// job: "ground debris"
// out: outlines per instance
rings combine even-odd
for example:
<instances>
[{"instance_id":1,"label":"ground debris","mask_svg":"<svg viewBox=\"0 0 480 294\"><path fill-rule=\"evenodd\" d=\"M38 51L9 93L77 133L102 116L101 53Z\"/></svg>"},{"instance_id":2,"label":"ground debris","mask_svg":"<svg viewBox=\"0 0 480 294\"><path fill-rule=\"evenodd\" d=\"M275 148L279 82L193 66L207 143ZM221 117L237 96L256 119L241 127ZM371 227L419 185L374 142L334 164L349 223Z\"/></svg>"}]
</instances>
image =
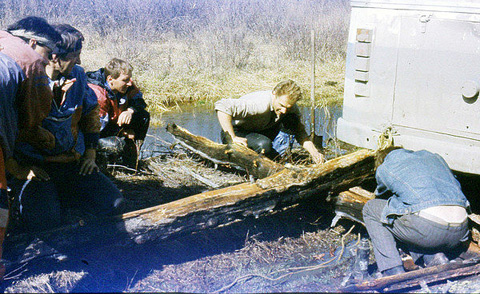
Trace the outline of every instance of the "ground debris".
<instances>
[{"instance_id":1,"label":"ground debris","mask_svg":"<svg viewBox=\"0 0 480 294\"><path fill-rule=\"evenodd\" d=\"M305 292L338 292L342 280L353 264L353 258L350 252L356 241L361 228L349 219L341 219L334 228L329 228L334 215L320 202L297 203L293 208L265 217L251 218L226 226L195 233L177 236L173 239L139 244L132 247L127 244L105 250L94 248L82 248L75 254L60 252L67 255L68 259L46 259L33 261L13 274L2 286L5 293L20 292L24 293L39 292L178 292L211 293L215 292L234 293ZM187 154L176 154L151 158L140 165L140 169L149 173L136 173L120 169L110 170L111 176L127 198L128 210L132 211L172 201L208 190L212 188L181 172L184 167L220 185L231 185L241 182L247 182L247 176L227 167L218 167L197 157ZM448 293L479 292L480 280L476 276L456 281L449 281ZM314 267L318 270L298 275L290 274ZM439 292L437 286L427 285L432 292ZM342 249L342 239L345 235L342 258L338 258ZM317 267L333 259L326 267ZM370 264L375 263L372 257Z\"/></svg>"}]
</instances>

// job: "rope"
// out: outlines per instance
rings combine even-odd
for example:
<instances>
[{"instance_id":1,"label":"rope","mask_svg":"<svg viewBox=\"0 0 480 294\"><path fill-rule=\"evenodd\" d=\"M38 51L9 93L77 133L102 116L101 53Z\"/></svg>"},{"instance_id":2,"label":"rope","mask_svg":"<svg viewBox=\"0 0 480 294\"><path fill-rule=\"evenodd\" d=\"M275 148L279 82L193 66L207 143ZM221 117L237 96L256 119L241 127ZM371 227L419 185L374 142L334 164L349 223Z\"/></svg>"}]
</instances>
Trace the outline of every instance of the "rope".
<instances>
[{"instance_id":1,"label":"rope","mask_svg":"<svg viewBox=\"0 0 480 294\"><path fill-rule=\"evenodd\" d=\"M379 135L379 137L377 141L377 151L383 150L394 145L393 142L393 131L391 126L385 128L383 132Z\"/></svg>"}]
</instances>

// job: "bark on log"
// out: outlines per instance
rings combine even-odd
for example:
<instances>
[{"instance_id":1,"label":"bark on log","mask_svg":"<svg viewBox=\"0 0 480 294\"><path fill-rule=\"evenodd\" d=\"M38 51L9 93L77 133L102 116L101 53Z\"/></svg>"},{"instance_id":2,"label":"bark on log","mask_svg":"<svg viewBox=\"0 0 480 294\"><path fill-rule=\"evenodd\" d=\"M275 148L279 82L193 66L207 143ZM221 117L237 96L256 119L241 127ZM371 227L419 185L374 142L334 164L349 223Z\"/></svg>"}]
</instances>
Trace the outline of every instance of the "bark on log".
<instances>
[{"instance_id":1,"label":"bark on log","mask_svg":"<svg viewBox=\"0 0 480 294\"><path fill-rule=\"evenodd\" d=\"M442 265L421 269L400 274L377 279L349 286L340 290L346 292L381 290L382 292L391 291L397 291L418 286L423 282L430 283L459 277L463 277L480 273L480 266L478 258L462 263L449 263Z\"/></svg>"},{"instance_id":2,"label":"bark on log","mask_svg":"<svg viewBox=\"0 0 480 294\"><path fill-rule=\"evenodd\" d=\"M332 221L331 227L335 226L338 220L342 217L358 222L364 225L363 220L363 212L362 214L363 207L368 200L375 198L375 196L372 192L365 190L360 187L351 187L348 191L344 191L338 194L334 199L335 205L335 209L336 217Z\"/></svg>"},{"instance_id":3,"label":"bark on log","mask_svg":"<svg viewBox=\"0 0 480 294\"><path fill-rule=\"evenodd\" d=\"M249 174L257 178L264 178L284 168L283 165L279 164L256 152L242 145L233 143L225 144L216 143L204 137L195 135L191 133L187 130L175 124L168 124L166 129L175 137L176 142L203 157L215 163L220 164L231 165L242 170L244 170Z\"/></svg>"},{"instance_id":4,"label":"bark on log","mask_svg":"<svg viewBox=\"0 0 480 294\"><path fill-rule=\"evenodd\" d=\"M206 192L161 205L141 210L130 212L117 217L91 223L72 225L49 231L41 232L37 234L39 238L49 243L51 247L57 248L82 246L82 244L89 244L115 246L124 245L128 239L138 243L142 243L148 240L169 238L179 233L188 233L221 226L253 216L257 217L272 211L287 207L305 198L314 197L322 198L321 192L340 191L359 184L373 175L373 163L374 151L360 150L359 151L333 159L322 165L313 165L309 168L295 169L286 169L265 179L259 180L255 183L245 183L230 187ZM19 235L6 238L14 246L9 250L13 250L20 244L28 245L29 240L27 235Z\"/></svg>"}]
</instances>

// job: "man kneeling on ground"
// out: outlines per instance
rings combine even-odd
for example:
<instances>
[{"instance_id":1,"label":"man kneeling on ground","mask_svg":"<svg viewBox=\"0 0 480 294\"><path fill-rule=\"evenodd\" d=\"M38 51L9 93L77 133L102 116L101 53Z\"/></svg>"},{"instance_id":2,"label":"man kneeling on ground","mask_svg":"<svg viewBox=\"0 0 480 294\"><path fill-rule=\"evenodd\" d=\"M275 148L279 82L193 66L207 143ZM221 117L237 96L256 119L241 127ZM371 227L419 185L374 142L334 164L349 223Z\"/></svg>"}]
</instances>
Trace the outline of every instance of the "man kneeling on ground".
<instances>
[{"instance_id":1,"label":"man kneeling on ground","mask_svg":"<svg viewBox=\"0 0 480 294\"><path fill-rule=\"evenodd\" d=\"M374 199L367 202L363 209L364 222L371 239L379 273L383 276L399 274L405 272L397 246L402 244L404 251L409 252L415 262L426 267L438 265L449 262L449 258L454 258L456 253L460 253L461 244L467 241L469 237L467 214L469 203L462 191L459 183L442 157L427 151L412 151L403 149L387 148L379 153L376 159L376 178L377 182L376 195L380 197L389 196L388 200L384 199Z\"/></svg>"},{"instance_id":2,"label":"man kneeling on ground","mask_svg":"<svg viewBox=\"0 0 480 294\"><path fill-rule=\"evenodd\" d=\"M133 68L128 62L114 57L105 67L93 72L87 72L89 86L94 90L97 96L100 107L100 117L101 125L99 146L107 148L112 145L117 149L123 149L121 151L124 163L129 166L135 166L139 151L144 141L148 130L150 119L150 115L145 109L147 105L144 100L141 92L136 86L132 80L132 74ZM120 147L116 146L115 142L120 143Z\"/></svg>"}]
</instances>

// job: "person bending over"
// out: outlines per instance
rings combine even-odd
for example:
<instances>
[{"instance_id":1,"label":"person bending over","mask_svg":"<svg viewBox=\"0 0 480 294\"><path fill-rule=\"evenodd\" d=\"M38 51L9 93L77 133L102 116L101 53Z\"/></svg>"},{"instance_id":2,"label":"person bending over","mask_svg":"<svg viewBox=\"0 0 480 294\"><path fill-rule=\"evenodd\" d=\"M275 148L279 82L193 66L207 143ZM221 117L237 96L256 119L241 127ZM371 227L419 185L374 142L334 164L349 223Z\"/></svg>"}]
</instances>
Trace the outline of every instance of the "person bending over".
<instances>
[{"instance_id":1,"label":"person bending over","mask_svg":"<svg viewBox=\"0 0 480 294\"><path fill-rule=\"evenodd\" d=\"M367 202L363 209L364 222L371 240L378 269L382 276L388 276L405 272L397 246L401 246L404 251L409 252L415 262L426 267L446 263L461 246L462 242L467 241L469 236L467 217L467 211L469 203L462 191L459 183L442 157L426 150L414 151L403 149L388 148L380 152L376 159L377 170L375 175L377 183L375 194L385 199L373 199Z\"/></svg>"},{"instance_id":2,"label":"person bending over","mask_svg":"<svg viewBox=\"0 0 480 294\"><path fill-rule=\"evenodd\" d=\"M305 128L301 121L301 115L296 103L303 96L300 88L293 80L285 80L276 85L273 91L260 91L251 93L243 96L237 99L221 99L215 103L215 110L222 129L221 137L223 144L227 142L226 133L232 138L233 142L249 147L258 153L262 153L273 159L279 155L283 156L289 146L293 144L293 137L308 151L315 163L323 163L325 160L323 154L319 152L306 133Z\"/></svg>"}]
</instances>

